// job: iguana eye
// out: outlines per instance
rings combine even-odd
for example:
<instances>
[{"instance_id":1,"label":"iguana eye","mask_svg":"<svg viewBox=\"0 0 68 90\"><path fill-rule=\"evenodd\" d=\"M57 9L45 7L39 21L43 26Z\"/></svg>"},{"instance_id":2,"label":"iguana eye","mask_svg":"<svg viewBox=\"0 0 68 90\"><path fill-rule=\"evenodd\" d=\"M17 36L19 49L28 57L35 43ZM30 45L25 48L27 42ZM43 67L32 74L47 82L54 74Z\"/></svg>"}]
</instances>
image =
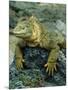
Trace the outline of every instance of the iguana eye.
<instances>
[{"instance_id":1,"label":"iguana eye","mask_svg":"<svg viewBox=\"0 0 68 90\"><path fill-rule=\"evenodd\" d=\"M29 27L29 25L25 26L28 27Z\"/></svg>"}]
</instances>

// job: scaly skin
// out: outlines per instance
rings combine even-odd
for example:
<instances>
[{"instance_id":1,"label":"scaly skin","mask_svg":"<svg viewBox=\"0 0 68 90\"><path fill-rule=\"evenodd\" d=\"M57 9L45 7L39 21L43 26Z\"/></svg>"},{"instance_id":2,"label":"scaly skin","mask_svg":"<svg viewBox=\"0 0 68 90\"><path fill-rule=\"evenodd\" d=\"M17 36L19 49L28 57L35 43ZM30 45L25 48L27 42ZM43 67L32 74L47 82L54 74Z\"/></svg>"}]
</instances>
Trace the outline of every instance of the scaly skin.
<instances>
[{"instance_id":1,"label":"scaly skin","mask_svg":"<svg viewBox=\"0 0 68 90\"><path fill-rule=\"evenodd\" d=\"M43 27L37 18L33 16L29 17L31 18L26 18L26 20L23 19L25 18L21 18L18 23L16 27L15 27L13 31L10 31L11 34L16 35L14 36L21 38L19 39L23 39L17 43L15 55L16 55L16 65L17 69L19 69L23 68L24 59L21 52L20 47L25 47L26 45L29 46L34 47L38 46L42 48L51 50L48 60L48 62L43 66L46 67L46 72L50 73L49 74L49 75L53 75L55 69L56 72L57 70L56 66L57 64L57 59L59 54L60 46L63 47L64 47L64 41L65 41L63 36L61 35L63 34L52 32L48 32L47 29L43 28Z\"/></svg>"}]
</instances>

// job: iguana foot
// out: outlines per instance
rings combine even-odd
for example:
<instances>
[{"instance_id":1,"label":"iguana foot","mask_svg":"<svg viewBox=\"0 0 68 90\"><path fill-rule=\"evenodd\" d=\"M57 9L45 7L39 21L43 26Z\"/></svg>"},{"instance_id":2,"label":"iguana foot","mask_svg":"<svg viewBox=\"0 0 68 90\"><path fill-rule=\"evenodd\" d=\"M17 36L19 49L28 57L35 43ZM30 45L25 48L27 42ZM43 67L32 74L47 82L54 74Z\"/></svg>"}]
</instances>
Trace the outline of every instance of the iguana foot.
<instances>
[{"instance_id":1,"label":"iguana foot","mask_svg":"<svg viewBox=\"0 0 68 90\"><path fill-rule=\"evenodd\" d=\"M55 62L49 62L43 66L46 67L47 67L46 72L48 72L49 76L52 75L53 77L54 71L54 70L57 71L57 67L56 69L57 63Z\"/></svg>"},{"instance_id":2,"label":"iguana foot","mask_svg":"<svg viewBox=\"0 0 68 90\"><path fill-rule=\"evenodd\" d=\"M23 59L19 57L17 57L16 60L16 66L17 70L19 70L23 68L24 59Z\"/></svg>"}]
</instances>

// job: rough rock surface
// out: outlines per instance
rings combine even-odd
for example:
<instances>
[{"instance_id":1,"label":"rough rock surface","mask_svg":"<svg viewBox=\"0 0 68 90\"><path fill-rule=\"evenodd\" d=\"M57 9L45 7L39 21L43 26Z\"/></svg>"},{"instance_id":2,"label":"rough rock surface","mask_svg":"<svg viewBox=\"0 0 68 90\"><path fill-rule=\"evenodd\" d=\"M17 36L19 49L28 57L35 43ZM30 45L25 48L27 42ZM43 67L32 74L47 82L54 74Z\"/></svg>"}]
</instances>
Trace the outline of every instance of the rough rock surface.
<instances>
[{"instance_id":1,"label":"rough rock surface","mask_svg":"<svg viewBox=\"0 0 68 90\"><path fill-rule=\"evenodd\" d=\"M66 51L65 49L61 49L59 52L59 56L57 61L59 64L57 68L58 68L58 71L54 73L54 74L53 78L52 76L48 76L48 73L47 75L46 70L43 65L47 62L48 56L50 52L50 51L45 50L37 47L35 48L28 47L24 48L24 56L25 60L24 69L19 71L16 70L15 61L14 54L15 56L15 46L13 42L17 41L16 40L16 38L11 36L10 37L10 46L9 44L10 48L9 69L9 88L12 89L21 88L36 87L40 87L55 86L59 86L66 85ZM10 25L9 23L10 29L12 29L16 26L17 22L20 17L24 17L29 16L33 14L37 16L42 24L47 26L49 30L53 30L57 31L57 30L61 32L66 36L65 34L66 28L65 29L66 25L66 22L65 15L66 17L65 8L66 10L65 5L51 4L31 3L23 2L25 3L20 2L16 2L10 1L10 17L9 15L10 21ZM62 28L63 27L65 28Z\"/></svg>"}]
</instances>

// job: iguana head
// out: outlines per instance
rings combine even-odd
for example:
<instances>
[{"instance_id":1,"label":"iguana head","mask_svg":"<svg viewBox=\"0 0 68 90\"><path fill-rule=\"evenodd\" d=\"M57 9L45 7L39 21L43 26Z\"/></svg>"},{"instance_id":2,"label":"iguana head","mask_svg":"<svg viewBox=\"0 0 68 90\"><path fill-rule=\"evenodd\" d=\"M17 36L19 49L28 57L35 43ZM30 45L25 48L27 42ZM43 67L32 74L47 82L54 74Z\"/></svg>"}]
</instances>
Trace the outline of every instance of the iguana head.
<instances>
[{"instance_id":1,"label":"iguana head","mask_svg":"<svg viewBox=\"0 0 68 90\"><path fill-rule=\"evenodd\" d=\"M29 22L29 20L25 20L21 19L17 24L18 25L14 28L13 33L15 36L22 38L26 38L31 36L32 32L32 28Z\"/></svg>"},{"instance_id":2,"label":"iguana head","mask_svg":"<svg viewBox=\"0 0 68 90\"><path fill-rule=\"evenodd\" d=\"M31 16L31 17L26 19L26 20L23 19L19 20L18 24L17 25L13 31L13 34L18 37L28 39L30 38L32 40L36 39L40 31L38 30L40 29L37 18L33 16Z\"/></svg>"}]
</instances>

